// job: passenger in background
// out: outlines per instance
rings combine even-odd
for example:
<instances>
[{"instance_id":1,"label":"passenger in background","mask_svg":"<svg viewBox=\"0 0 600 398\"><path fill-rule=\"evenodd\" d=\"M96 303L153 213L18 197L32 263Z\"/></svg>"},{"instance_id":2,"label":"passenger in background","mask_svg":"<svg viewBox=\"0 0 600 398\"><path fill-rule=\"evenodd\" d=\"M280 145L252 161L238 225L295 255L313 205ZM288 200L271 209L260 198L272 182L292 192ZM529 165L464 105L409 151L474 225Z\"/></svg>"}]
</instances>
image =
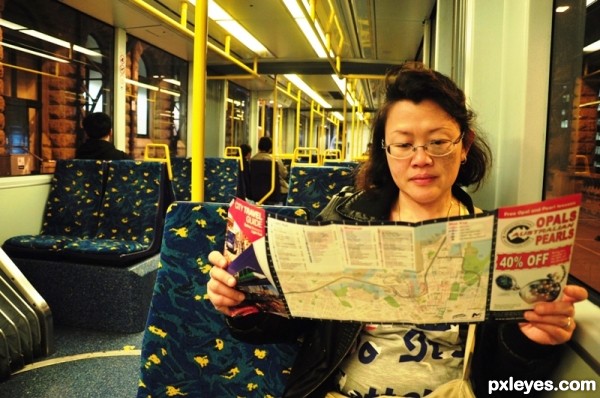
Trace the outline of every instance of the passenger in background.
<instances>
[{"instance_id":1,"label":"passenger in background","mask_svg":"<svg viewBox=\"0 0 600 398\"><path fill-rule=\"evenodd\" d=\"M241 144L240 146L242 158L243 167L243 171L242 176L244 185L245 193L245 198L251 197L251 192L250 169L250 164L249 162L251 158L252 154L252 147L247 144Z\"/></svg>"},{"instance_id":2,"label":"passenger in background","mask_svg":"<svg viewBox=\"0 0 600 398\"><path fill-rule=\"evenodd\" d=\"M491 151L475 125L473 112L467 107L465 95L448 77L416 63L397 67L386 75L384 101L373 121L371 145L366 163L360 168L354 192L335 197L317 218L326 221L349 220L353 222L387 221L416 222L462 215L481 213L464 187L478 188L488 174L491 161ZM456 386L461 377L466 339L465 324L378 324L302 319L289 319L263 312L234 318L230 308L243 302L244 294L236 289L236 279L226 271L227 259L217 250L208 255L213 266L207 286L208 296L216 309L225 315L232 335L243 341L258 343L302 340L302 344L291 371L283 397L353 397L398 396L423 397L434 393L438 397L460 397L438 387ZM488 396L489 382L517 380L539 383L551 379L553 370L560 360L561 345L569 341L576 326L574 303L587 299L587 291L580 286L566 285L562 299L552 302L538 302L531 310L523 311L523 322L501 322L487 320L478 324L470 380L477 398ZM508 390L506 394L495 393L494 397L514 397L515 393ZM376 256L365 243L363 256Z\"/></svg>"},{"instance_id":3,"label":"passenger in background","mask_svg":"<svg viewBox=\"0 0 600 398\"><path fill-rule=\"evenodd\" d=\"M259 139L258 148L259 152L250 159L252 160L272 160L272 141L270 137L264 136ZM288 190L288 173L287 169L283 163L280 159L276 159L276 162L278 169L280 184L280 192L283 197L287 196Z\"/></svg>"},{"instance_id":4,"label":"passenger in background","mask_svg":"<svg viewBox=\"0 0 600 398\"><path fill-rule=\"evenodd\" d=\"M110 117L106 114L99 112L87 114L83 121L83 125L86 135L86 140L76 151L75 158L80 159L115 160L121 160L130 158L126 153L120 150L116 149L110 140L112 136L112 122Z\"/></svg>"}]
</instances>

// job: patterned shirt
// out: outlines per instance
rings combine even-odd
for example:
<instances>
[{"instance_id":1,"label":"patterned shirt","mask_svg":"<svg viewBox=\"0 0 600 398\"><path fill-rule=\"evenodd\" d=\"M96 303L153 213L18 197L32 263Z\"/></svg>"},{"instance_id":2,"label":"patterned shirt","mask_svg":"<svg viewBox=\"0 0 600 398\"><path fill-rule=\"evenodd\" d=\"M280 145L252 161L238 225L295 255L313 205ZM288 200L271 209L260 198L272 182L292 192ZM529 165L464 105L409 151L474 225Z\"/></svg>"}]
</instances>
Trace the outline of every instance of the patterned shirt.
<instances>
[{"instance_id":1,"label":"patterned shirt","mask_svg":"<svg viewBox=\"0 0 600 398\"><path fill-rule=\"evenodd\" d=\"M391 396L424 397L440 385L453 379L462 377L462 365L464 353L464 337L460 334L458 325L392 325L372 324L365 327L358 340L356 348L345 360L340 367L337 379L340 391L350 397L370 398L382 395Z\"/></svg>"}]
</instances>

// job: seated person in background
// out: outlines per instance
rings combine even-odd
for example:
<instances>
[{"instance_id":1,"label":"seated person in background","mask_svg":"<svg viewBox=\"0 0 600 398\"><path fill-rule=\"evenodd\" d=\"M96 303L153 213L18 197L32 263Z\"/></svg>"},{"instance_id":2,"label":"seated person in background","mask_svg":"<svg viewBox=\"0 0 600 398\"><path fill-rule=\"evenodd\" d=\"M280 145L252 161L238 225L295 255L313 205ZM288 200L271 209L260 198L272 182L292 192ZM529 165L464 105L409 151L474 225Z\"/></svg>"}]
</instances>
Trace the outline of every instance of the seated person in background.
<instances>
[{"instance_id":1,"label":"seated person in background","mask_svg":"<svg viewBox=\"0 0 600 398\"><path fill-rule=\"evenodd\" d=\"M120 150L116 149L110 140L112 135L112 122L109 116L100 112L92 113L86 116L83 121L83 125L86 135L86 141L77 148L75 158L80 159L115 160L121 160L130 158L126 153Z\"/></svg>"},{"instance_id":2,"label":"seated person in background","mask_svg":"<svg viewBox=\"0 0 600 398\"><path fill-rule=\"evenodd\" d=\"M385 80L385 100L373 121L370 152L356 180L355 192L328 205L319 216L320 220L389 221L415 222L481 212L463 187L480 185L489 171L491 151L474 124L474 114L467 106L464 93L447 77L420 64L407 64L390 71ZM217 250L208 255L213 266L207 286L209 299L217 310L225 315L232 334L240 340L256 343L302 340L302 345L292 369L283 397L360 397L391 396L424 397L443 384L461 377L465 342L465 327L458 324L368 324L296 318L288 319L270 313L259 313L241 317L232 317L231 307L243 302L244 294L236 288L236 279L227 272L227 259ZM552 302L539 302L530 310L524 311L522 322L500 322L489 320L478 324L470 379L477 397L488 397L488 381L493 380L548 380L560 359L560 346L571 339L576 326L574 303L587 299L587 291L580 286L566 285L562 299ZM493 396L517 396L511 391ZM366 244L364 250L372 250Z\"/></svg>"},{"instance_id":3,"label":"seated person in background","mask_svg":"<svg viewBox=\"0 0 600 398\"><path fill-rule=\"evenodd\" d=\"M241 144L240 146L242 158L243 166L243 171L242 176L244 184L246 198L251 196L250 166L249 162L251 158L252 147L247 144Z\"/></svg>"},{"instance_id":4,"label":"seated person in background","mask_svg":"<svg viewBox=\"0 0 600 398\"><path fill-rule=\"evenodd\" d=\"M252 160L266 160L271 161L272 157L272 141L270 137L264 136L259 139L258 148L259 152L250 159ZM288 173L287 169L283 163L280 159L276 159L276 162L278 169L280 184L280 192L283 196L287 196L288 190Z\"/></svg>"}]
</instances>

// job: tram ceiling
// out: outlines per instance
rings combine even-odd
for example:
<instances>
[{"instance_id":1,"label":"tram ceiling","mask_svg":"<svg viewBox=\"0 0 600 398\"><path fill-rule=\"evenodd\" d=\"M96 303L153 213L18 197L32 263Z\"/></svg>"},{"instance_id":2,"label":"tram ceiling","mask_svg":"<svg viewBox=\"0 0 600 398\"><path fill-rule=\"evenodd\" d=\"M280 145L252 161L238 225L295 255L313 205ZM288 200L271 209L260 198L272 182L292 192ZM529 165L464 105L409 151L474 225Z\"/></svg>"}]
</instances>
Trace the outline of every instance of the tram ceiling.
<instances>
[{"instance_id":1,"label":"tram ceiling","mask_svg":"<svg viewBox=\"0 0 600 398\"><path fill-rule=\"evenodd\" d=\"M380 75L391 65L419 58L422 50L424 23L434 12L436 0L316 0L317 16L321 15L321 21L330 14L324 8L331 7L338 21L342 39L341 45L337 50L340 59L339 74L351 76ZM214 21L209 19L208 28L208 41L221 48L228 46L230 55L252 69L256 63L259 74L267 76L277 74L296 73L337 110L343 107L342 95L329 75L335 73L334 66L326 59L319 59L281 0L213 0L266 47L269 54L255 54L234 37L228 42L228 33ZM184 59L191 59L193 55L193 39L175 27L161 20L139 6L140 0L112 0L98 1L58 0L105 22L124 29L131 34ZM243 69L209 49L207 56L207 73L209 77L240 75L247 74ZM143 0L143 2L179 22L181 17L181 0ZM258 78L231 78L235 83L249 89L266 90L273 80L262 76ZM376 86L374 81L363 79L362 87L367 107L376 106ZM194 30L194 7L190 4L187 11L188 29Z\"/></svg>"}]
</instances>

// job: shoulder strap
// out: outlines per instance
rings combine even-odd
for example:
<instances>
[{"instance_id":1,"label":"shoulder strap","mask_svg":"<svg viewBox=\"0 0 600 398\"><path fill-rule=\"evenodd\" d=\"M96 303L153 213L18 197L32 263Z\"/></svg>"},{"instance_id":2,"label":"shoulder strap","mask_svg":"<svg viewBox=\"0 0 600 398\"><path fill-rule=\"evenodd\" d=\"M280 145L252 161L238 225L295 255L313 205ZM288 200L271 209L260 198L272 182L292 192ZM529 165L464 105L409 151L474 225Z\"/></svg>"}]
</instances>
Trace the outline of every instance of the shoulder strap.
<instances>
[{"instance_id":1,"label":"shoulder strap","mask_svg":"<svg viewBox=\"0 0 600 398\"><path fill-rule=\"evenodd\" d=\"M472 356L474 350L475 342L475 334L476 324L469 324L468 328L467 337L465 345L465 351L463 365L463 380L468 381L470 376L470 372Z\"/></svg>"}]
</instances>

